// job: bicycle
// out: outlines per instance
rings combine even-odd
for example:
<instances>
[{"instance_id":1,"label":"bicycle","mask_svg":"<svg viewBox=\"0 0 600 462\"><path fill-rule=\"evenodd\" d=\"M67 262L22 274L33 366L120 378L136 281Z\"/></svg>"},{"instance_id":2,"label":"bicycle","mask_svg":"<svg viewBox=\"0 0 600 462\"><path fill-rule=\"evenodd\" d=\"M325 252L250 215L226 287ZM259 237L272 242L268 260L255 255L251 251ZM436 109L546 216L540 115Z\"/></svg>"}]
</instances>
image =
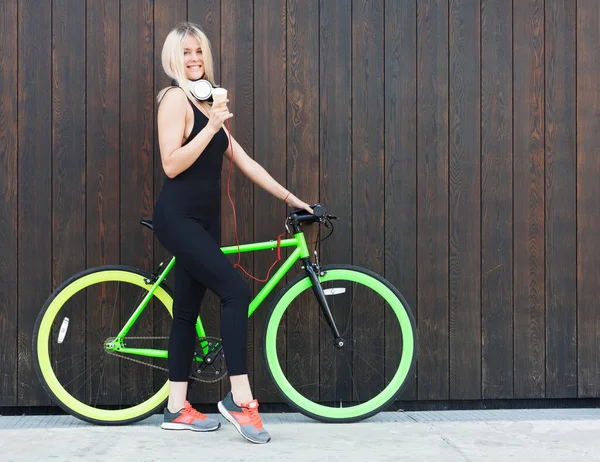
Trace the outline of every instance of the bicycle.
<instances>
[{"instance_id":1,"label":"bicycle","mask_svg":"<svg viewBox=\"0 0 600 462\"><path fill-rule=\"evenodd\" d=\"M294 249L251 302L248 314L249 318L297 261L301 261L303 271L279 292L266 319L262 348L267 369L277 391L290 406L305 415L324 422L355 422L369 417L388 407L402 391L415 365L417 346L414 316L400 292L381 276L358 266L337 264L321 266L316 250L312 261L302 225L323 224L333 232L335 216L326 214L321 204L314 204L313 214L300 210L291 211L285 222L286 231L295 237L220 248L226 254L288 248ZM97 424L128 424L144 419L164 406L168 396L167 359L168 322L172 317L172 293L164 280L176 263L173 256L162 262L152 274L127 266L100 266L82 271L64 282L49 296L37 318L33 335L33 355L36 372L46 391L66 412L85 421ZM189 379L208 383L220 380L226 376L224 351L220 338L207 336L199 314L196 323L197 340ZM306 329L306 325L319 333L309 333L309 345L296 348L293 341L288 342L288 330ZM141 224L152 229L151 221L142 220ZM153 373L148 380L148 367Z\"/></svg>"}]
</instances>

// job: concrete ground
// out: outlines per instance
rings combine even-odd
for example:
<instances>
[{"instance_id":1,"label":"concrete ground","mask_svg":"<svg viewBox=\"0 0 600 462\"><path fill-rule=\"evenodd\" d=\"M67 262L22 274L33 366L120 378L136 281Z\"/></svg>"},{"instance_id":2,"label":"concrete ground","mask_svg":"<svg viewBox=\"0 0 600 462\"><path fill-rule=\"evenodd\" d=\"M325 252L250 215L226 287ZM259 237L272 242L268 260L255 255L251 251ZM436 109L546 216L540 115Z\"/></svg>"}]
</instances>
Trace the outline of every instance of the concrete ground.
<instances>
[{"instance_id":1,"label":"concrete ground","mask_svg":"<svg viewBox=\"0 0 600 462\"><path fill-rule=\"evenodd\" d=\"M117 458L124 461L187 461L208 460L231 461L389 461L409 460L420 461L583 461L600 460L600 409L545 409L541 410L429 411L415 412L386 412L364 421L352 424L326 424L317 422L295 413L263 414L263 420L273 439L267 445L255 445L244 441L234 428L219 415L211 415L222 420L222 427L215 432L165 431L160 429L161 416L156 415L137 424L119 427L103 427L90 425L69 416L0 416L0 461L105 461Z\"/></svg>"}]
</instances>

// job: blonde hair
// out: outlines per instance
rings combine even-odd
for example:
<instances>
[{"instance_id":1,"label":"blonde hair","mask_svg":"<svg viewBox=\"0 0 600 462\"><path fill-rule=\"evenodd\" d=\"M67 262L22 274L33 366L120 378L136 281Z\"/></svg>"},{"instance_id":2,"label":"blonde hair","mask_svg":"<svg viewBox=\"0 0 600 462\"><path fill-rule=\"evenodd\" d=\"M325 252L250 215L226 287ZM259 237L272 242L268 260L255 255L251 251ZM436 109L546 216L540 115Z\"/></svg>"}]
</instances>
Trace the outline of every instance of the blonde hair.
<instances>
[{"instance_id":1,"label":"blonde hair","mask_svg":"<svg viewBox=\"0 0 600 462\"><path fill-rule=\"evenodd\" d=\"M188 89L188 80L185 73L184 60L184 48L183 43L188 36L191 35L197 38L201 46L204 64L204 74L203 78L209 81L214 85L214 65L210 43L209 39L197 24L189 22L181 22L170 31L165 40L162 50L161 59L164 72L172 79L176 80L189 99L195 99ZM160 103L165 93L171 86L161 89L157 96L157 102ZM212 105L207 102L198 102L208 108Z\"/></svg>"}]
</instances>

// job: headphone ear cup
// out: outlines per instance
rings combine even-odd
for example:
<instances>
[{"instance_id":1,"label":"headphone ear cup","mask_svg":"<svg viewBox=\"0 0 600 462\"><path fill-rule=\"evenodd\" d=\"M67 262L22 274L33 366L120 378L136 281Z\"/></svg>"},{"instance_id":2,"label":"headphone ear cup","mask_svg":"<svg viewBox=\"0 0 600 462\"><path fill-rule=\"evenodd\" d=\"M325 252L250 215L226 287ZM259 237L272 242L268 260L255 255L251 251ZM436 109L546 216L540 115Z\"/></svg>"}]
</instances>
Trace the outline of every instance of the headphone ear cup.
<instances>
[{"instance_id":1,"label":"headphone ear cup","mask_svg":"<svg viewBox=\"0 0 600 462\"><path fill-rule=\"evenodd\" d=\"M212 97L212 92L213 86L209 81L204 79L199 80L190 82L189 89L192 94L196 98L201 101L210 101Z\"/></svg>"}]
</instances>

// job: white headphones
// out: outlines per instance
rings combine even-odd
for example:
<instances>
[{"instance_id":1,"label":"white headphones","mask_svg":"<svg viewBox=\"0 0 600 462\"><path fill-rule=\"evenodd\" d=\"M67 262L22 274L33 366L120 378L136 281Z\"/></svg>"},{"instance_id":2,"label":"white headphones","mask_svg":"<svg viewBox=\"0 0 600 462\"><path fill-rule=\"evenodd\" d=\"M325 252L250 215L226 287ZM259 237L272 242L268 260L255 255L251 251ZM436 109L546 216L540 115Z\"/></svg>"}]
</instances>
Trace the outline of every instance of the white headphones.
<instances>
[{"instance_id":1,"label":"white headphones","mask_svg":"<svg viewBox=\"0 0 600 462\"><path fill-rule=\"evenodd\" d=\"M193 81L189 81L188 89L193 96L197 99L201 101L212 101L212 93L213 89L219 87L218 85L213 85L210 81L203 79ZM176 80L172 80L171 85L174 86L180 86Z\"/></svg>"}]
</instances>

